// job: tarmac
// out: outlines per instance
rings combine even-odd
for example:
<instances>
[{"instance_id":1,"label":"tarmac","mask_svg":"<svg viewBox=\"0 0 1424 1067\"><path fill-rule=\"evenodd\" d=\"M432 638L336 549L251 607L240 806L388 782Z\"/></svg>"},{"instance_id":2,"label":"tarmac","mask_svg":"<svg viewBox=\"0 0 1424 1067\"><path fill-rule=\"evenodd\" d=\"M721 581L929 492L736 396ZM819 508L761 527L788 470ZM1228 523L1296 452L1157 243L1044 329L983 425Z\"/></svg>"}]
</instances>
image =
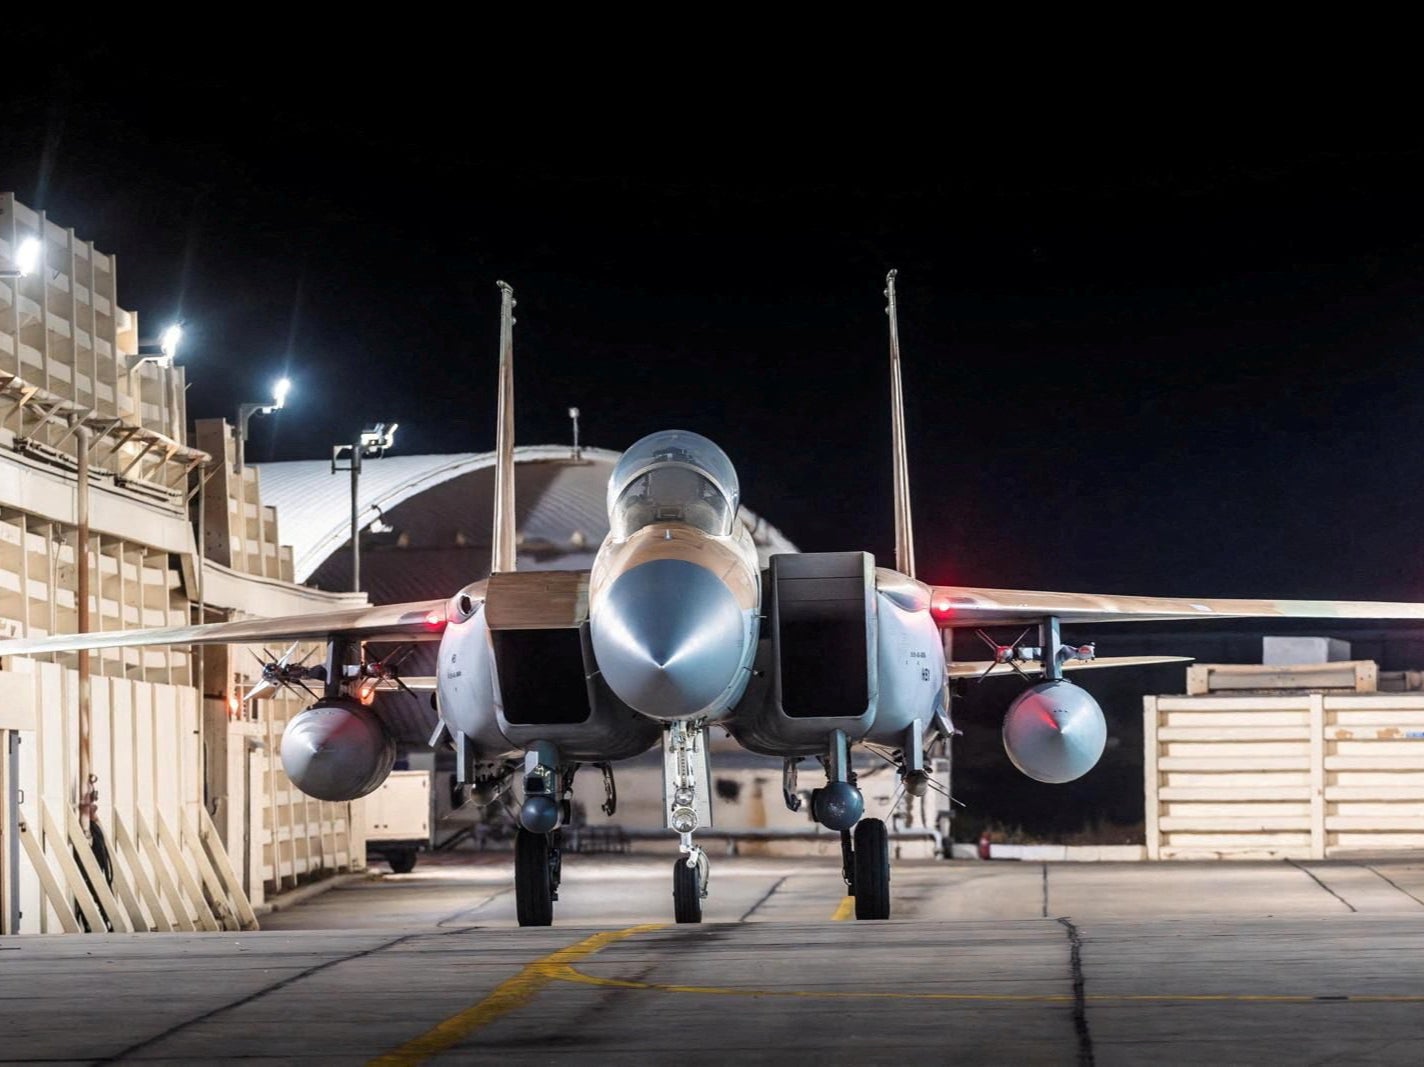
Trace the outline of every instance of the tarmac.
<instances>
[{"instance_id":1,"label":"tarmac","mask_svg":"<svg viewBox=\"0 0 1424 1067\"><path fill-rule=\"evenodd\" d=\"M1053 863L912 860L895 864L891 921L862 923L850 918L837 861L715 857L702 926L673 925L670 854L567 857L553 928L517 928L508 854L424 857L413 873L358 880L264 917L259 934L39 936L0 940L0 1061L86 1063L126 1060L398 1063L482 1061L500 1063L903 1063L910 1057L969 1063L1424 1063L1424 855L1319 862Z\"/></svg>"}]
</instances>

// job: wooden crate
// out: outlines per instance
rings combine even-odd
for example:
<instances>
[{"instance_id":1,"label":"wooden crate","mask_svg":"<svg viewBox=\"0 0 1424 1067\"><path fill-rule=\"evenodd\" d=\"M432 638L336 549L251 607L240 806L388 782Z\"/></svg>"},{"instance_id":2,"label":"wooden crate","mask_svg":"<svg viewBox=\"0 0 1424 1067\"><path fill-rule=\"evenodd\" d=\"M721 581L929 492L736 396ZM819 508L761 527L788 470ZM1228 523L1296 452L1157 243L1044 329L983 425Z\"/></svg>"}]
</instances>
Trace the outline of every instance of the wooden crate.
<instances>
[{"instance_id":1,"label":"wooden crate","mask_svg":"<svg viewBox=\"0 0 1424 1067\"><path fill-rule=\"evenodd\" d=\"M1270 666L1255 664L1196 664L1187 669L1187 693L1194 696L1218 692L1270 692L1291 690L1309 692L1332 691L1339 692L1372 693L1378 690L1378 667L1374 661L1340 661L1328 663L1287 666Z\"/></svg>"},{"instance_id":2,"label":"wooden crate","mask_svg":"<svg viewBox=\"0 0 1424 1067\"><path fill-rule=\"evenodd\" d=\"M1374 850L1424 850L1424 693L1293 693L1245 694L1239 693L1189 697L1148 696L1144 700L1146 846L1150 859L1227 858L1324 858Z\"/></svg>"}]
</instances>

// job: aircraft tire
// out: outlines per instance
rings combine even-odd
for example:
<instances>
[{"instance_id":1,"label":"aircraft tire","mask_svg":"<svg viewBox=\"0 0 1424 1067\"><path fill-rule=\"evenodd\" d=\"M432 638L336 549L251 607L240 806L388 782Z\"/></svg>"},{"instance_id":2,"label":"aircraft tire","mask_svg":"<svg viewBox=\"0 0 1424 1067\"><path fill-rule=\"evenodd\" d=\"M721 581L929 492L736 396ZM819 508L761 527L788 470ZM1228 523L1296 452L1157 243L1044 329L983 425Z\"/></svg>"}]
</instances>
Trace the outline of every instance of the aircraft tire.
<instances>
[{"instance_id":1,"label":"aircraft tire","mask_svg":"<svg viewBox=\"0 0 1424 1067\"><path fill-rule=\"evenodd\" d=\"M400 874L408 873L415 868L417 860L417 851L413 848L403 848L386 853L386 858L393 873Z\"/></svg>"},{"instance_id":2,"label":"aircraft tire","mask_svg":"<svg viewBox=\"0 0 1424 1067\"><path fill-rule=\"evenodd\" d=\"M536 833L520 828L516 837L515 879L517 914L520 926L548 926L552 925L554 891L552 878L549 835Z\"/></svg>"},{"instance_id":3,"label":"aircraft tire","mask_svg":"<svg viewBox=\"0 0 1424 1067\"><path fill-rule=\"evenodd\" d=\"M689 867L684 859L680 858L675 862L673 877L673 892L675 908L675 921L679 924L696 924L702 921L701 897L698 868Z\"/></svg>"},{"instance_id":4,"label":"aircraft tire","mask_svg":"<svg viewBox=\"0 0 1424 1067\"><path fill-rule=\"evenodd\" d=\"M882 920L890 917L890 868L888 835L884 822L878 819L862 819L854 828L855 914L856 920Z\"/></svg>"}]
</instances>

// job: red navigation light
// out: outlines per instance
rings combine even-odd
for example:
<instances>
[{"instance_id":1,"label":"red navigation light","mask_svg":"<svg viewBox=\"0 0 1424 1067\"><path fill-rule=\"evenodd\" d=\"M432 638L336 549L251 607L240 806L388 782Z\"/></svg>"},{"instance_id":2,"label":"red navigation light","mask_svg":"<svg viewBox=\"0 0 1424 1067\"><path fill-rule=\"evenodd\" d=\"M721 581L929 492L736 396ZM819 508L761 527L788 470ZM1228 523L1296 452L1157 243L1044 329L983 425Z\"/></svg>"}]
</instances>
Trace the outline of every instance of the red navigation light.
<instances>
[{"instance_id":1,"label":"red navigation light","mask_svg":"<svg viewBox=\"0 0 1424 1067\"><path fill-rule=\"evenodd\" d=\"M931 613L936 623L942 626L947 624L954 616L954 610L951 600L946 596L936 596L931 603Z\"/></svg>"},{"instance_id":2,"label":"red navigation light","mask_svg":"<svg viewBox=\"0 0 1424 1067\"><path fill-rule=\"evenodd\" d=\"M425 616L424 621L427 626L433 630L439 629L443 627L446 621L444 612L438 609L431 609Z\"/></svg>"}]
</instances>

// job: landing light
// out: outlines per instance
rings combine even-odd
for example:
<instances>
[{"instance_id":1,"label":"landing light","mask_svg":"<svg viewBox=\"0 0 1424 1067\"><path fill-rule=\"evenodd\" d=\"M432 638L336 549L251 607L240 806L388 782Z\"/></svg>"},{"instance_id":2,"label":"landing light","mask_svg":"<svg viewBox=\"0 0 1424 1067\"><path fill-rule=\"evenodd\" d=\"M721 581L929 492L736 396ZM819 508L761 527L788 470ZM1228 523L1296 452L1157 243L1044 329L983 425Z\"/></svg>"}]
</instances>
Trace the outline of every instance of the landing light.
<instances>
[{"instance_id":1,"label":"landing light","mask_svg":"<svg viewBox=\"0 0 1424 1067\"><path fill-rule=\"evenodd\" d=\"M275 383L272 393L275 403L275 409L282 409L291 387L290 379L282 378Z\"/></svg>"}]
</instances>

